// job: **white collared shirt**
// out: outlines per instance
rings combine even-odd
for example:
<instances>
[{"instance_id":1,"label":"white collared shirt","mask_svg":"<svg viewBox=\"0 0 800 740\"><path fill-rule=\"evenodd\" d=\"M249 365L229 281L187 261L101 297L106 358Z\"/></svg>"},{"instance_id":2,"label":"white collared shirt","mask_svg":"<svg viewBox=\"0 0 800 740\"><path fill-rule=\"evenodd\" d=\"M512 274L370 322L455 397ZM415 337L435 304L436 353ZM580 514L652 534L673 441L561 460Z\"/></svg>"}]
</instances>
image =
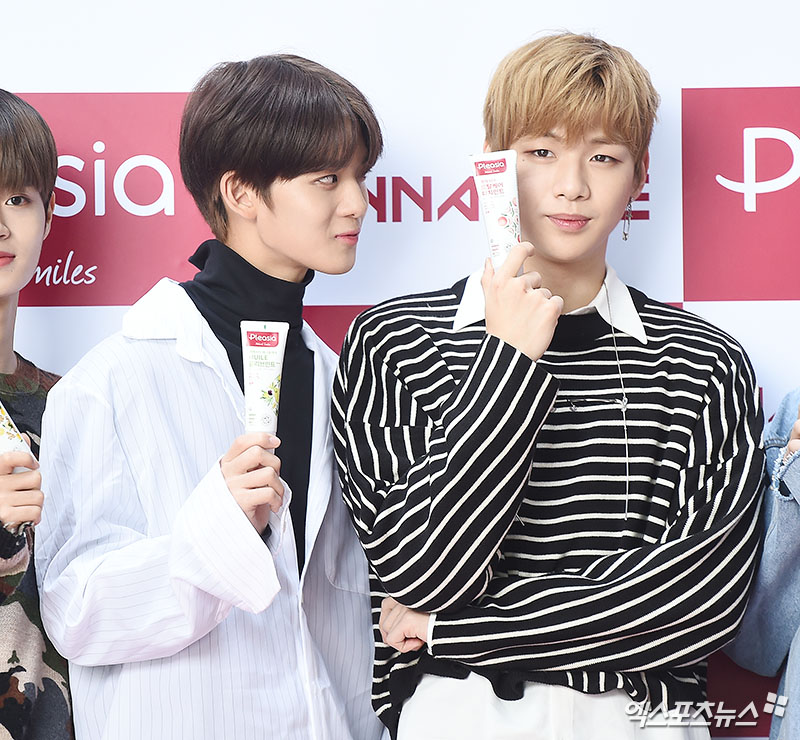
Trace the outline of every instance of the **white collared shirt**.
<instances>
[{"instance_id":1,"label":"white collared shirt","mask_svg":"<svg viewBox=\"0 0 800 740\"><path fill-rule=\"evenodd\" d=\"M613 328L634 338L643 344L647 344L647 335L628 288L620 279L612 267L607 265L603 285L590 303L583 307L571 311L568 315L578 315L595 311ZM453 328L458 330L485 318L485 305L484 296L480 280L483 272L482 267L468 277L462 298L454 319Z\"/></svg>"},{"instance_id":2,"label":"white collared shirt","mask_svg":"<svg viewBox=\"0 0 800 740\"><path fill-rule=\"evenodd\" d=\"M302 339L314 353L314 419L305 544L306 565L299 579L287 493L266 545L229 493L217 461L244 430L244 398L223 348L182 288L165 278L143 297L125 317L123 331L95 347L52 391L43 422L42 471L47 502L37 533L36 554L44 623L55 645L69 659L77 737L94 740L282 738L288 740L356 740L380 738L382 729L369 704L372 644L366 563L341 498L333 468L329 407L335 356L306 325Z\"/></svg>"}]
</instances>

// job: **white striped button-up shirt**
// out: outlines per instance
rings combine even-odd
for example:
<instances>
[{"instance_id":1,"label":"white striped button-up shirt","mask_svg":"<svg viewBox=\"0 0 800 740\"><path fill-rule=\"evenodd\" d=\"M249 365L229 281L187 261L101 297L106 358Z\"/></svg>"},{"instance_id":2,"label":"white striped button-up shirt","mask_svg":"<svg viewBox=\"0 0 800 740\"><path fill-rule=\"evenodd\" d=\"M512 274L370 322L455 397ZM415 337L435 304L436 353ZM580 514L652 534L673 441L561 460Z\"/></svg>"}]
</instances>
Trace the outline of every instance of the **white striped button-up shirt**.
<instances>
[{"instance_id":1,"label":"white striped button-up shirt","mask_svg":"<svg viewBox=\"0 0 800 740\"><path fill-rule=\"evenodd\" d=\"M45 413L41 462L46 502L37 534L37 566L45 625L56 646L69 660L78 740L278 738L282 740L364 740L381 737L381 728L369 705L372 648L366 564L334 481L328 411L335 356L306 325L302 337L314 354L314 418L306 536L306 565L299 579L287 492L266 545L229 493L217 461L243 429L244 400L225 351L182 288L163 279L126 314L123 331L97 346L54 388Z\"/></svg>"}]
</instances>

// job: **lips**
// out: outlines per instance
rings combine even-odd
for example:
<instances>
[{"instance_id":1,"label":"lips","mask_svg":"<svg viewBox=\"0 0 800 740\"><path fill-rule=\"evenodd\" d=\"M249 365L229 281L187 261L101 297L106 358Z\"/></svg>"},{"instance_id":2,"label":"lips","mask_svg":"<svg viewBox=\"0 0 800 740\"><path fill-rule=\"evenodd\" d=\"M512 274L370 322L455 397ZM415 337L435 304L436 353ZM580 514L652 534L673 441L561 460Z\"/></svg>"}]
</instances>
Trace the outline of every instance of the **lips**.
<instances>
[{"instance_id":1,"label":"lips","mask_svg":"<svg viewBox=\"0 0 800 740\"><path fill-rule=\"evenodd\" d=\"M14 254L4 252L0 252L0 267L3 267L11 263L15 258Z\"/></svg>"},{"instance_id":2,"label":"lips","mask_svg":"<svg viewBox=\"0 0 800 740\"><path fill-rule=\"evenodd\" d=\"M340 241L351 246L355 246L357 244L359 236L360 231L355 231L351 232L348 232L337 234L335 238Z\"/></svg>"},{"instance_id":3,"label":"lips","mask_svg":"<svg viewBox=\"0 0 800 740\"><path fill-rule=\"evenodd\" d=\"M560 229L573 232L578 231L585 227L591 219L580 214L555 214L547 216L551 222Z\"/></svg>"}]
</instances>

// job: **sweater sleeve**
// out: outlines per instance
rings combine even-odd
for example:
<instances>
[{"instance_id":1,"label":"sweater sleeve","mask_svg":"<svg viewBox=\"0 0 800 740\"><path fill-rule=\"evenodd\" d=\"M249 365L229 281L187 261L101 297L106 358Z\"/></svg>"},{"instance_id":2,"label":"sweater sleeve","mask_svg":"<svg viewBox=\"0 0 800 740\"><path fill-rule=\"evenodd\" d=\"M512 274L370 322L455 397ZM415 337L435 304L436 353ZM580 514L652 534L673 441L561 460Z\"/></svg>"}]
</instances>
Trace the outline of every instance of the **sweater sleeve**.
<instances>
[{"instance_id":1,"label":"sweater sleeve","mask_svg":"<svg viewBox=\"0 0 800 740\"><path fill-rule=\"evenodd\" d=\"M707 391L707 399L693 432L685 468L681 472L678 500L684 502L657 542L600 556L580 572L553 571L539 576L496 577L475 604L437 614L429 647L433 655L475 666L493 666L509 670L550 671L580 669L628 672L695 663L733 638L744 611L759 544L758 517L763 460L760 444L761 417L751 369L745 358L741 366L730 367L724 377L715 376Z\"/></svg>"},{"instance_id":2,"label":"sweater sleeve","mask_svg":"<svg viewBox=\"0 0 800 740\"><path fill-rule=\"evenodd\" d=\"M434 360L438 351L427 334L414 327L386 354L368 322L357 320L346 338L333 390L334 444L345 501L370 562L386 591L404 605L431 612L466 605L482 593L491 579L493 559L520 506L530 472L534 440L556 397L557 381L518 350L487 334L457 386L443 362ZM403 367L401 381L393 367ZM419 360L420 373L412 366Z\"/></svg>"}]
</instances>

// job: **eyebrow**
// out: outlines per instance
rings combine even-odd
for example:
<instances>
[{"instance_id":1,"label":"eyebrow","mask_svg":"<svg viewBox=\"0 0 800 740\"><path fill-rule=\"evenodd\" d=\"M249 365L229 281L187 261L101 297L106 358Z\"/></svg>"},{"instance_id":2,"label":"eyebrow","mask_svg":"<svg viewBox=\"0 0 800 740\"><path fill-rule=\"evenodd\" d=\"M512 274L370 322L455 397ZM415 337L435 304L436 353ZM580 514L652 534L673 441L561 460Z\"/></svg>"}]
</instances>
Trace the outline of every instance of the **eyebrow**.
<instances>
[{"instance_id":1,"label":"eyebrow","mask_svg":"<svg viewBox=\"0 0 800 740\"><path fill-rule=\"evenodd\" d=\"M590 144L609 145L621 145L620 142L615 141L605 136L598 136L591 139Z\"/></svg>"},{"instance_id":2,"label":"eyebrow","mask_svg":"<svg viewBox=\"0 0 800 740\"><path fill-rule=\"evenodd\" d=\"M622 145L618 142L613 140L604 135L599 135L590 139L588 143L595 145ZM565 137L559 135L552 131L548 131L544 136L544 138L551 138L561 143L565 142Z\"/></svg>"}]
</instances>

